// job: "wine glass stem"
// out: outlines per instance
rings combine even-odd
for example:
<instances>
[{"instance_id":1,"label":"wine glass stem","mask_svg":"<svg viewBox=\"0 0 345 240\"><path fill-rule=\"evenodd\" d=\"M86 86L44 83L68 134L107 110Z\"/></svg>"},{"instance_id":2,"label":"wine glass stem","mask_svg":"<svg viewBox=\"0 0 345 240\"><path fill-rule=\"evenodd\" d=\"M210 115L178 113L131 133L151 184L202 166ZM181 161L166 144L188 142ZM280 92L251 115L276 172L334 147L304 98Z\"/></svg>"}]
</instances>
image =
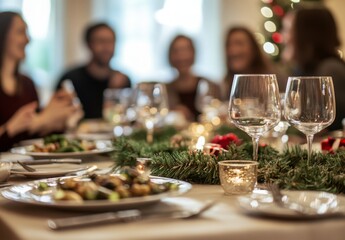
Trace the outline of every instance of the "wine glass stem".
<instances>
[{"instance_id":1,"label":"wine glass stem","mask_svg":"<svg viewBox=\"0 0 345 240\"><path fill-rule=\"evenodd\" d=\"M258 161L258 151L259 137L252 137L253 149L253 159L254 161Z\"/></svg>"},{"instance_id":2,"label":"wine glass stem","mask_svg":"<svg viewBox=\"0 0 345 240\"><path fill-rule=\"evenodd\" d=\"M308 134L307 137L308 153L307 164L308 167L309 165L311 156L312 146L313 139L314 135L310 134Z\"/></svg>"},{"instance_id":3,"label":"wine glass stem","mask_svg":"<svg viewBox=\"0 0 345 240\"><path fill-rule=\"evenodd\" d=\"M153 122L149 120L147 120L145 124L147 132L147 134L146 138L147 142L151 144L153 142L154 126Z\"/></svg>"}]
</instances>

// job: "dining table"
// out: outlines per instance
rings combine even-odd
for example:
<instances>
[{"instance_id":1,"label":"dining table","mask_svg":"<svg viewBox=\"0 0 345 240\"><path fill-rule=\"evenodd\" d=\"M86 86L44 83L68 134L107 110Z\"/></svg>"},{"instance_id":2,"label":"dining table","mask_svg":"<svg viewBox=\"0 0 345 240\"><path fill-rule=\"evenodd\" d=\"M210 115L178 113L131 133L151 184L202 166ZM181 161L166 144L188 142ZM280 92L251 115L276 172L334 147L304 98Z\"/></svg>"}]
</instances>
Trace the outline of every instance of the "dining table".
<instances>
[{"instance_id":1,"label":"dining table","mask_svg":"<svg viewBox=\"0 0 345 240\"><path fill-rule=\"evenodd\" d=\"M274 218L257 215L252 215L245 212L239 207L236 195L232 196L226 196L220 185L209 185L193 184L190 191L180 196L164 198L160 201L140 207L149 212L171 208L192 209L198 207L211 200L215 201L214 205L200 216L189 219L175 219L171 218L145 219L123 223L106 223L59 230L53 230L48 227L47 220L91 214L90 212L84 212L62 209L51 208L44 206L36 206L10 201L1 196L0 201L0 239L7 240L41 240L93 239L139 239L156 240L195 239L199 240L236 239L289 240L293 239L306 240L341 240L345 239L345 217L335 217L316 219L294 219ZM103 155L95 155L82 161L81 165L96 165L99 169L112 167L113 162L110 157ZM8 183L15 184L24 183L31 180L18 176L11 176Z\"/></svg>"}]
</instances>

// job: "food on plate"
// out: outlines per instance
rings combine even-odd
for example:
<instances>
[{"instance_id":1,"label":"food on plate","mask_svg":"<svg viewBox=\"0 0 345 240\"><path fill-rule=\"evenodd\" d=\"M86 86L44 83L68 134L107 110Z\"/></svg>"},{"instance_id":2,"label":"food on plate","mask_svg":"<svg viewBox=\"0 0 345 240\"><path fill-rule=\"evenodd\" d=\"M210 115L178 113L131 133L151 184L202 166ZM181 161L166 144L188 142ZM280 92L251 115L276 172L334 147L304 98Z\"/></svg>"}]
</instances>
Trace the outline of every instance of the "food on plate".
<instances>
[{"instance_id":1,"label":"food on plate","mask_svg":"<svg viewBox=\"0 0 345 240\"><path fill-rule=\"evenodd\" d=\"M178 190L178 185L170 182L158 183L153 182L148 176L140 174L137 170L129 168L124 168L120 174L112 175L100 175L94 174L87 178L67 178L59 179L56 186L52 192L53 199L57 201L65 201L65 200L81 202L85 200L103 200L118 201L121 199L135 197L139 197L163 193L165 192ZM44 187L44 183L37 186L40 191L44 191L51 188L47 185Z\"/></svg>"},{"instance_id":2,"label":"food on plate","mask_svg":"<svg viewBox=\"0 0 345 240\"><path fill-rule=\"evenodd\" d=\"M45 137L43 140L43 145L39 144L34 144L33 147L33 152L52 152L56 153L71 152L79 152L88 151L96 149L96 146L94 141L85 140L77 139L69 139L64 136L64 135L63 135L56 134Z\"/></svg>"}]
</instances>

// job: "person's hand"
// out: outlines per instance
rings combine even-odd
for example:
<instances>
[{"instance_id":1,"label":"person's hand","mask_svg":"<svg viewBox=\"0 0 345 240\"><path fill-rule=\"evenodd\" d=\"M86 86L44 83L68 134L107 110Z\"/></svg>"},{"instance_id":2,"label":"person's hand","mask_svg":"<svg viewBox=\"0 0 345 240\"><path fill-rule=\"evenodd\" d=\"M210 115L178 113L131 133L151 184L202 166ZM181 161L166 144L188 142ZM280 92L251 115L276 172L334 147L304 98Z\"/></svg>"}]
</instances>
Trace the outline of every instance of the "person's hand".
<instances>
[{"instance_id":1,"label":"person's hand","mask_svg":"<svg viewBox=\"0 0 345 240\"><path fill-rule=\"evenodd\" d=\"M20 133L27 131L32 123L33 119L36 114L37 102L34 102L27 104L18 109L14 115L7 121L6 126L7 133L9 137L11 137L15 136Z\"/></svg>"},{"instance_id":2,"label":"person's hand","mask_svg":"<svg viewBox=\"0 0 345 240\"><path fill-rule=\"evenodd\" d=\"M66 127L66 123L68 118L74 114L81 107L73 105L73 96L69 93L64 90L60 90L53 96L48 104L44 109L37 117L34 122L32 129L31 127L31 132L36 133L40 133L41 135L45 135L52 132L57 131L64 131Z\"/></svg>"}]
</instances>

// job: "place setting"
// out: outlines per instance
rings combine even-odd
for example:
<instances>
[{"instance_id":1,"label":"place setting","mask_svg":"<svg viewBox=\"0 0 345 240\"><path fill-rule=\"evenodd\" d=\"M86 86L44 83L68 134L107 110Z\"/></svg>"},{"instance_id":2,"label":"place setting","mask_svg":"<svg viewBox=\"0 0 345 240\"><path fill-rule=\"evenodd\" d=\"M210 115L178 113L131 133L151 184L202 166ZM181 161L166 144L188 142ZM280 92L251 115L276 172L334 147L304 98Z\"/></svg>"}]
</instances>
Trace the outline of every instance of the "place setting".
<instances>
[{"instance_id":1,"label":"place setting","mask_svg":"<svg viewBox=\"0 0 345 240\"><path fill-rule=\"evenodd\" d=\"M24 142L24 143L29 143L28 145L20 146L10 149L10 153L25 155L30 156L36 158L66 158L87 157L95 155L108 153L112 151L113 149L111 140L101 140L97 138L92 137L86 138L85 136L81 137L68 135L57 134L53 134L46 137L42 139L36 139Z\"/></svg>"}]
</instances>

